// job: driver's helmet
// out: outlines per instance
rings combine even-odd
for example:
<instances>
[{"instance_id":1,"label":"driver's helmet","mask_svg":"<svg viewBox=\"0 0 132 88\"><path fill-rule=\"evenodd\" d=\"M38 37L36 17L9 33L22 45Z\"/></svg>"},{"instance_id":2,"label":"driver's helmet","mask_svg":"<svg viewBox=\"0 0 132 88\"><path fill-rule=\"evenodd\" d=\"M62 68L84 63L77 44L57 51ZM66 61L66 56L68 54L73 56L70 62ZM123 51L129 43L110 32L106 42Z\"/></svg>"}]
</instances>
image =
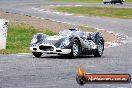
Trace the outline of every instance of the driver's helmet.
<instances>
[{"instance_id":1,"label":"driver's helmet","mask_svg":"<svg viewBox=\"0 0 132 88\"><path fill-rule=\"evenodd\" d=\"M68 30L73 31L78 31L78 28L76 27L72 27Z\"/></svg>"}]
</instances>

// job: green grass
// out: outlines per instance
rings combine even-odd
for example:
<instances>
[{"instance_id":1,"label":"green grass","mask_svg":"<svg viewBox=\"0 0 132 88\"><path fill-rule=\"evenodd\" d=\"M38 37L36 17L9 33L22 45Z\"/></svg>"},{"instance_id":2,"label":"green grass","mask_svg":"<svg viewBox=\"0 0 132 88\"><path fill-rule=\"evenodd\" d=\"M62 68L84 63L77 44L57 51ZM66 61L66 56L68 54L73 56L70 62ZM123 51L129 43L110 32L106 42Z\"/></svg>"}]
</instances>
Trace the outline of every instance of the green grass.
<instances>
[{"instance_id":1,"label":"green grass","mask_svg":"<svg viewBox=\"0 0 132 88\"><path fill-rule=\"evenodd\" d=\"M58 11L71 13L84 15L93 16L98 16L107 17L122 18L132 19L132 8L114 8L110 7L112 8L102 7L57 7L55 8L54 9L54 10L58 10Z\"/></svg>"},{"instance_id":2,"label":"green grass","mask_svg":"<svg viewBox=\"0 0 132 88\"><path fill-rule=\"evenodd\" d=\"M49 29L44 29L47 31L37 31L37 29L36 29L31 26L24 24L19 24L15 25L17 24L13 25L15 24L10 24L8 30L7 41L7 45L6 49L0 50L1 55L2 54L17 53L25 53L30 52L29 48L30 42L32 38L32 37L35 33L42 32L49 35L54 35L55 33L48 30Z\"/></svg>"},{"instance_id":3,"label":"green grass","mask_svg":"<svg viewBox=\"0 0 132 88\"><path fill-rule=\"evenodd\" d=\"M102 3L102 0L50 0L53 1L58 1L71 2L94 2L94 3L98 2ZM125 0L125 3L132 3L132 0Z\"/></svg>"},{"instance_id":4,"label":"green grass","mask_svg":"<svg viewBox=\"0 0 132 88\"><path fill-rule=\"evenodd\" d=\"M132 3L132 0L125 0L126 3Z\"/></svg>"}]
</instances>

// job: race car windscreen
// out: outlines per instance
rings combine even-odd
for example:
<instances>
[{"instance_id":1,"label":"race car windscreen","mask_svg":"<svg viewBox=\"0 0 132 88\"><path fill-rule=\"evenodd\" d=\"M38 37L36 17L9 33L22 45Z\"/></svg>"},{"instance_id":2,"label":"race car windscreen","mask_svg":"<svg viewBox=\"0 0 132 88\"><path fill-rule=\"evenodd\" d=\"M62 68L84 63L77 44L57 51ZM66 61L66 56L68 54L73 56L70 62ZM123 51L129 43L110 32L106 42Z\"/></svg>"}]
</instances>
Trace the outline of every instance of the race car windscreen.
<instances>
[{"instance_id":1,"label":"race car windscreen","mask_svg":"<svg viewBox=\"0 0 132 88\"><path fill-rule=\"evenodd\" d=\"M59 32L59 34L57 35L63 36L67 36L71 35L72 32L68 30L66 30Z\"/></svg>"}]
</instances>

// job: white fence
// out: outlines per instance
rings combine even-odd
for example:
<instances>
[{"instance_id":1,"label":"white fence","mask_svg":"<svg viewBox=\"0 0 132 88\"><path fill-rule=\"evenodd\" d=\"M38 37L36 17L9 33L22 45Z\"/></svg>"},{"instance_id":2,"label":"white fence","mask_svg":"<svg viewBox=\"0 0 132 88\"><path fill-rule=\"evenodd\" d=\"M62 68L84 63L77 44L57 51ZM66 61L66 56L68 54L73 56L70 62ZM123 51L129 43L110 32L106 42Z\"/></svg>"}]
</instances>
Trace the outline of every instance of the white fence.
<instances>
[{"instance_id":1,"label":"white fence","mask_svg":"<svg viewBox=\"0 0 132 88\"><path fill-rule=\"evenodd\" d=\"M8 21L3 19L0 19L0 49L5 49L6 47L6 43L7 35L8 25Z\"/></svg>"}]
</instances>

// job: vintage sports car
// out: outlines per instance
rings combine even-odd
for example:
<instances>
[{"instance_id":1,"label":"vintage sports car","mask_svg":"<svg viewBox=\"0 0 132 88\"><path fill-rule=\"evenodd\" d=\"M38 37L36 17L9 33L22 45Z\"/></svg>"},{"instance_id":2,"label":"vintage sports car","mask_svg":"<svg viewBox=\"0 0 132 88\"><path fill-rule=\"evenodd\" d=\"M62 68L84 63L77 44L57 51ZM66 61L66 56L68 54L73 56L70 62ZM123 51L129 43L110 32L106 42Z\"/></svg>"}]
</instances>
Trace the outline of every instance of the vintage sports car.
<instances>
[{"instance_id":1,"label":"vintage sports car","mask_svg":"<svg viewBox=\"0 0 132 88\"><path fill-rule=\"evenodd\" d=\"M104 49L104 40L100 32L83 32L79 30L76 28L71 28L68 30L66 30L59 32L59 34L53 36L49 36L45 34L42 33L38 33L34 35L31 41L30 48L32 52L35 57L40 57L43 53L52 54L66 55L70 57L70 58L74 58L80 55L80 54L85 55L94 55L96 57L101 57L103 53Z\"/></svg>"}]
</instances>

